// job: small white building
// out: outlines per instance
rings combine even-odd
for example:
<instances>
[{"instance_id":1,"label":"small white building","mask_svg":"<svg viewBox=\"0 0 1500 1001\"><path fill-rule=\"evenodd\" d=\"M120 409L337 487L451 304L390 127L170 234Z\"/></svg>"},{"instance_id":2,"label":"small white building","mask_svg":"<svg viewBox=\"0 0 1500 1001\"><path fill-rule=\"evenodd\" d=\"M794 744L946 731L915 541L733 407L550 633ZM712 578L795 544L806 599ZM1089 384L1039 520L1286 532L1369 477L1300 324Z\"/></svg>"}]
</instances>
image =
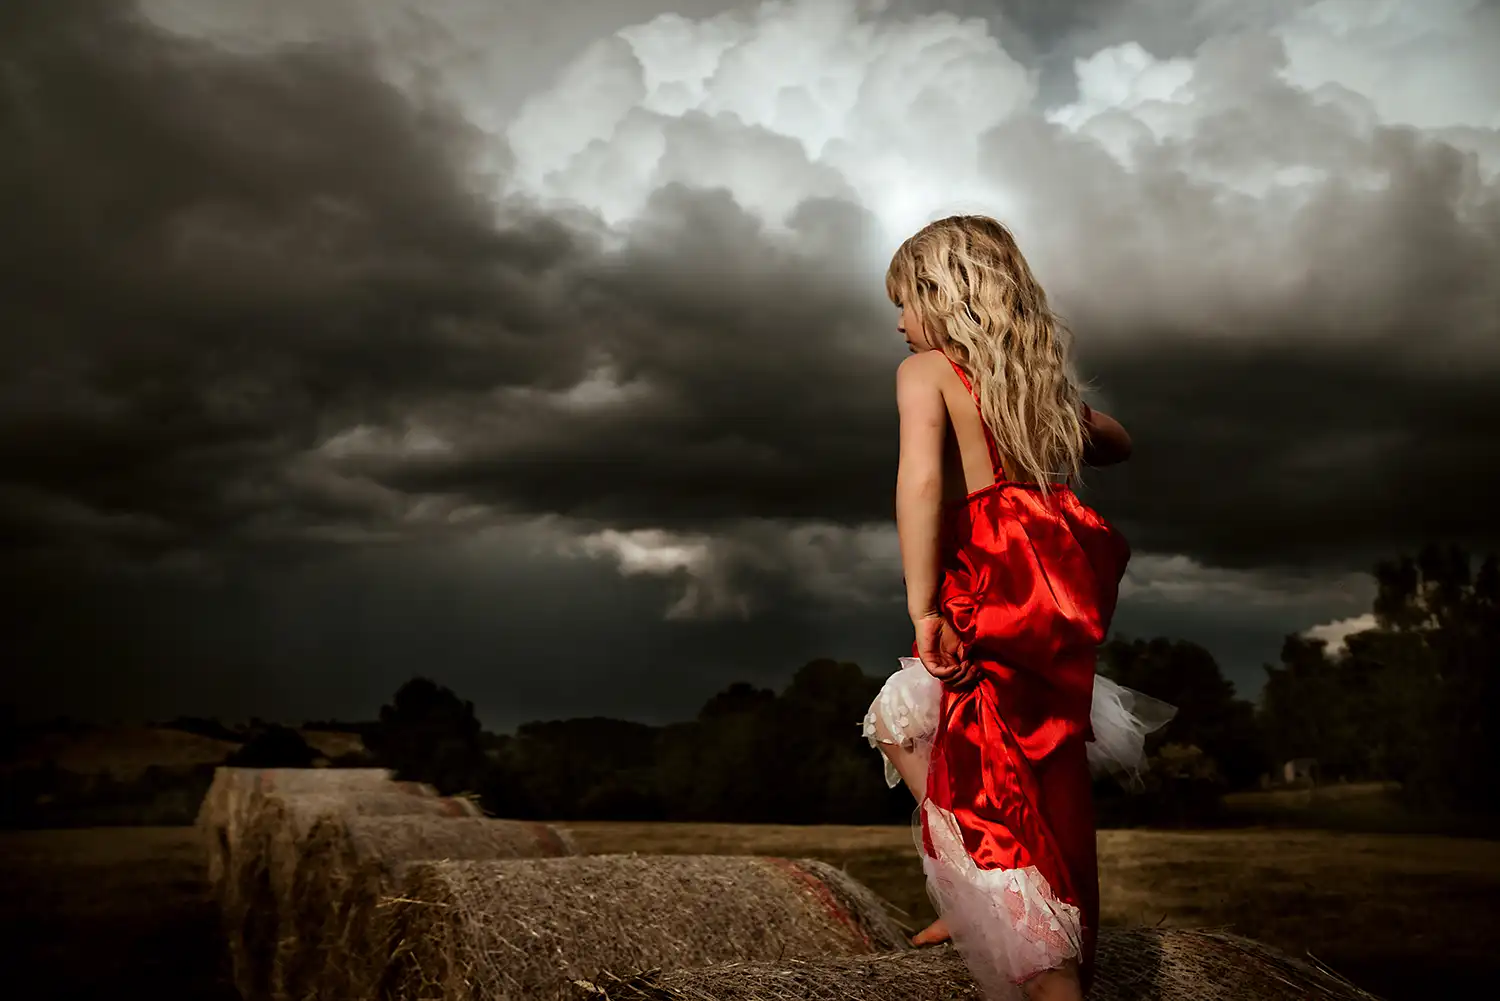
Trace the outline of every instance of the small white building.
<instances>
[{"instance_id":1,"label":"small white building","mask_svg":"<svg viewBox=\"0 0 1500 1001\"><path fill-rule=\"evenodd\" d=\"M1301 784L1312 784L1315 780L1317 768L1316 758L1298 758L1286 761L1283 766L1282 773L1283 782L1288 785Z\"/></svg>"}]
</instances>

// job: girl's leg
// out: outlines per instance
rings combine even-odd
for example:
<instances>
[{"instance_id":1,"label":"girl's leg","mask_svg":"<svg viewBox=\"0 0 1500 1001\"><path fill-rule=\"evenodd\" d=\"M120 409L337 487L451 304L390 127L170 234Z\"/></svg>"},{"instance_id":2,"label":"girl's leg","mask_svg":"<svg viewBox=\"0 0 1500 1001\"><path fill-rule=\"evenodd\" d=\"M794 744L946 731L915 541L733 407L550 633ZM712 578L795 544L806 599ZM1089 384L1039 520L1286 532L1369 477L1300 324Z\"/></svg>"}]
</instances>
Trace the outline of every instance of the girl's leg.
<instances>
[{"instance_id":1,"label":"girl's leg","mask_svg":"<svg viewBox=\"0 0 1500 1001\"><path fill-rule=\"evenodd\" d=\"M922 743L930 738L930 732L936 721L936 706L941 692L930 677L917 668L907 667L891 677L870 707L865 722L865 736L880 749L889 764L919 804L925 802L929 748ZM944 921L940 918L913 937L913 944L921 946L948 941L951 937ZM915 744L910 749L903 745L904 740Z\"/></svg>"},{"instance_id":2,"label":"girl's leg","mask_svg":"<svg viewBox=\"0 0 1500 1001\"><path fill-rule=\"evenodd\" d=\"M1076 962L1069 961L1064 967L1039 974L1026 982L1024 988L1027 1001L1083 1001L1083 994Z\"/></svg>"},{"instance_id":3,"label":"girl's leg","mask_svg":"<svg viewBox=\"0 0 1500 1001\"><path fill-rule=\"evenodd\" d=\"M906 750L885 732L883 723L877 722L877 737L880 741L879 748L896 770L916 801L920 803L925 797L927 770L926 758L916 750Z\"/></svg>"},{"instance_id":4,"label":"girl's leg","mask_svg":"<svg viewBox=\"0 0 1500 1001\"><path fill-rule=\"evenodd\" d=\"M925 799L926 791L927 763L925 756L915 750L907 750L893 740L881 722L877 722L877 736L880 748L896 770L916 801L920 803ZM951 934L941 916L911 939L916 946L934 945L950 940Z\"/></svg>"}]
</instances>

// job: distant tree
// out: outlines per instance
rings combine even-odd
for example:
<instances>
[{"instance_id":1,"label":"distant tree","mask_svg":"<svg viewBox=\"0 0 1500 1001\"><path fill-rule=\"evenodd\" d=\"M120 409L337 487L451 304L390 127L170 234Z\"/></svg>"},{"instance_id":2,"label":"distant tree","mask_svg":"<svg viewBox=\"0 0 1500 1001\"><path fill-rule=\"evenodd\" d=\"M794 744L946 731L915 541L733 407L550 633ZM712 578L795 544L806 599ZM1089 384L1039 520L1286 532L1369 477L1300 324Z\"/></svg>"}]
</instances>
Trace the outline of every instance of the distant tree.
<instances>
[{"instance_id":1,"label":"distant tree","mask_svg":"<svg viewBox=\"0 0 1500 1001\"><path fill-rule=\"evenodd\" d=\"M1500 772L1487 764L1493 757L1495 734L1500 731L1500 563L1493 554L1478 562L1459 547L1428 545L1416 556L1380 564L1376 569L1378 592L1373 608L1379 628L1402 638L1391 643L1351 646L1350 658L1368 671L1391 667L1375 660L1399 652L1403 676L1382 679L1390 737L1407 740L1406 753L1398 756L1397 769L1408 796L1419 802L1468 813L1500 814Z\"/></svg>"},{"instance_id":2,"label":"distant tree","mask_svg":"<svg viewBox=\"0 0 1500 1001\"><path fill-rule=\"evenodd\" d=\"M697 721L665 727L657 739L657 775L664 803L673 816L684 820L753 822L773 817L780 794L776 777L768 769L769 756L774 753L777 696L772 692L737 683L711 698L700 711Z\"/></svg>"},{"instance_id":3,"label":"distant tree","mask_svg":"<svg viewBox=\"0 0 1500 1001\"><path fill-rule=\"evenodd\" d=\"M489 762L484 751L480 725L472 703L460 699L454 692L426 678L416 678L400 686L391 703L380 708L379 722L365 733L365 743L374 757L402 778L429 783L445 795L479 791L485 783Z\"/></svg>"},{"instance_id":4,"label":"distant tree","mask_svg":"<svg viewBox=\"0 0 1500 1001\"><path fill-rule=\"evenodd\" d=\"M1178 712L1169 725L1150 739L1153 747L1172 743L1197 748L1215 763L1217 772L1229 788L1244 788L1254 783L1267 766L1264 743L1258 727L1253 703L1237 697L1232 683L1225 677L1213 656L1199 644L1157 637L1149 640L1114 639L1101 649L1100 671L1120 684L1176 706Z\"/></svg>"},{"instance_id":5,"label":"distant tree","mask_svg":"<svg viewBox=\"0 0 1500 1001\"><path fill-rule=\"evenodd\" d=\"M774 691L757 687L743 682L736 682L710 698L700 710L697 718L701 721L711 721L764 710L774 703L777 697Z\"/></svg>"},{"instance_id":6,"label":"distant tree","mask_svg":"<svg viewBox=\"0 0 1500 1001\"><path fill-rule=\"evenodd\" d=\"M858 726L882 682L867 676L853 663L822 659L809 662L799 669L773 706L757 719L758 742L755 767L765 788L767 819L790 823L843 823L873 820L888 810L890 801L881 779L880 756L869 747Z\"/></svg>"},{"instance_id":7,"label":"distant tree","mask_svg":"<svg viewBox=\"0 0 1500 1001\"><path fill-rule=\"evenodd\" d=\"M490 812L555 819L649 819L660 814L654 766L658 729L644 724L599 717L526 723L490 757L497 772L488 777L485 806Z\"/></svg>"},{"instance_id":8,"label":"distant tree","mask_svg":"<svg viewBox=\"0 0 1500 1001\"><path fill-rule=\"evenodd\" d=\"M225 758L225 764L234 767L263 768L310 768L319 755L296 730L285 727L272 725L261 731Z\"/></svg>"},{"instance_id":9,"label":"distant tree","mask_svg":"<svg viewBox=\"0 0 1500 1001\"><path fill-rule=\"evenodd\" d=\"M1375 628L1349 636L1339 657L1330 656L1323 644L1292 636L1285 642L1279 667L1270 667L1261 711L1269 743L1279 758L1316 757L1325 775L1399 779L1408 798L1422 807L1464 813L1500 813L1500 774L1488 765L1500 716L1500 567L1493 555L1479 562L1459 548L1431 545L1416 555L1380 563L1376 568Z\"/></svg>"},{"instance_id":10,"label":"distant tree","mask_svg":"<svg viewBox=\"0 0 1500 1001\"><path fill-rule=\"evenodd\" d=\"M863 675L855 665L820 659L803 666L781 694L738 682L711 697L692 721L656 728L610 720L577 720L525 725L492 754L497 764L485 799L488 810L529 816L775 822L873 822L910 816L909 796L903 806L880 782L880 759L864 740L857 725L880 683Z\"/></svg>"}]
</instances>

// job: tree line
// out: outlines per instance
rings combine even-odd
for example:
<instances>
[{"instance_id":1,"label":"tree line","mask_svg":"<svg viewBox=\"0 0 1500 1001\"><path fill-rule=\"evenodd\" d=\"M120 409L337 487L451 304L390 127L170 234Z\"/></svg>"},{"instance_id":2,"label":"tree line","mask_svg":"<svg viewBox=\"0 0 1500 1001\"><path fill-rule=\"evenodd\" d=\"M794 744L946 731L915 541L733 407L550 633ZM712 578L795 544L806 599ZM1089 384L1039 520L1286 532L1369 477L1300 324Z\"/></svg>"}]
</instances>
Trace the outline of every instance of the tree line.
<instances>
[{"instance_id":1,"label":"tree line","mask_svg":"<svg viewBox=\"0 0 1500 1001\"><path fill-rule=\"evenodd\" d=\"M1479 561L1457 548L1430 548L1377 566L1372 628L1348 637L1342 650L1296 634L1287 638L1256 704L1239 696L1207 649L1181 640L1115 638L1100 649L1100 673L1178 707L1176 719L1149 740L1150 768L1138 789L1103 778L1095 790L1103 825L1201 826L1221 820L1226 793L1257 788L1291 759L1311 761L1316 782L1396 781L1413 814L1500 819L1500 772L1491 764L1500 700L1500 569L1494 555ZM902 823L914 808L905 790L884 787L880 757L864 740L859 723L883 682L850 663L824 659L805 664L779 692L738 682L709 698L693 719L659 727L606 717L532 722L505 736L484 732L471 703L430 679L412 679L368 723L308 723L301 729L357 731L369 753L326 762L337 766L379 763L449 794L474 793L492 815L526 818L808 823ZM157 818L189 816L212 768L155 768L129 781L67 773L53 762L30 767L7 766L0 778L0 825L128 822L133 810ZM178 719L166 725L239 744L224 764L258 767L308 767L324 759L297 730L256 721L247 731L207 719ZM27 742L25 728L0 712L0 760L12 761Z\"/></svg>"},{"instance_id":2,"label":"tree line","mask_svg":"<svg viewBox=\"0 0 1500 1001\"><path fill-rule=\"evenodd\" d=\"M1497 716L1497 670L1500 666L1500 575L1494 555L1478 562L1459 549L1430 547L1376 567L1375 628L1351 636L1336 655L1320 640L1288 636L1258 705L1239 697L1210 653L1197 644L1167 639L1113 639L1100 650L1100 671L1118 682L1178 706L1177 718L1150 740L1151 766L1143 786L1129 792L1107 778L1098 787L1102 823L1193 824L1213 821L1223 793L1257 787L1288 759L1312 759L1321 781L1393 780L1414 805L1461 814L1495 814L1498 772L1485 766ZM363 733L376 758L406 777L432 783L445 793L475 792L491 814L527 818L816 823L882 823L908 820L913 806L905 789L886 790L878 754L865 742L858 724L882 683L851 663L822 659L804 665L781 692L737 683L711 697L691 721L659 726L596 718L527 723L510 736L485 734L470 703L427 678L410 680Z\"/></svg>"}]
</instances>

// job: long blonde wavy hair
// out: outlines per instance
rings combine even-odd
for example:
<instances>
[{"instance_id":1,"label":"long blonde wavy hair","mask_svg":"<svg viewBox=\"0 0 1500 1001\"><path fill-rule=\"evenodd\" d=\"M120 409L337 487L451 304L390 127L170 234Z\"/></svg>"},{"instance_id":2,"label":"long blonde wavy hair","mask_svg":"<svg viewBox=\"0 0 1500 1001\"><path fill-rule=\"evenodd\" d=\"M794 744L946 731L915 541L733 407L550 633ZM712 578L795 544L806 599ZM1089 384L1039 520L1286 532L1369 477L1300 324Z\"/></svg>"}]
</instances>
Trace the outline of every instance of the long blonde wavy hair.
<instances>
[{"instance_id":1,"label":"long blonde wavy hair","mask_svg":"<svg viewBox=\"0 0 1500 1001\"><path fill-rule=\"evenodd\" d=\"M912 306L932 343L969 373L982 419L995 439L1008 479L1042 485L1075 482L1083 465L1084 435L1080 389L1071 365L1069 332L1049 308L1046 296L1009 231L994 218L960 214L935 221L905 241L893 255L886 277L887 292L894 304Z\"/></svg>"}]
</instances>

